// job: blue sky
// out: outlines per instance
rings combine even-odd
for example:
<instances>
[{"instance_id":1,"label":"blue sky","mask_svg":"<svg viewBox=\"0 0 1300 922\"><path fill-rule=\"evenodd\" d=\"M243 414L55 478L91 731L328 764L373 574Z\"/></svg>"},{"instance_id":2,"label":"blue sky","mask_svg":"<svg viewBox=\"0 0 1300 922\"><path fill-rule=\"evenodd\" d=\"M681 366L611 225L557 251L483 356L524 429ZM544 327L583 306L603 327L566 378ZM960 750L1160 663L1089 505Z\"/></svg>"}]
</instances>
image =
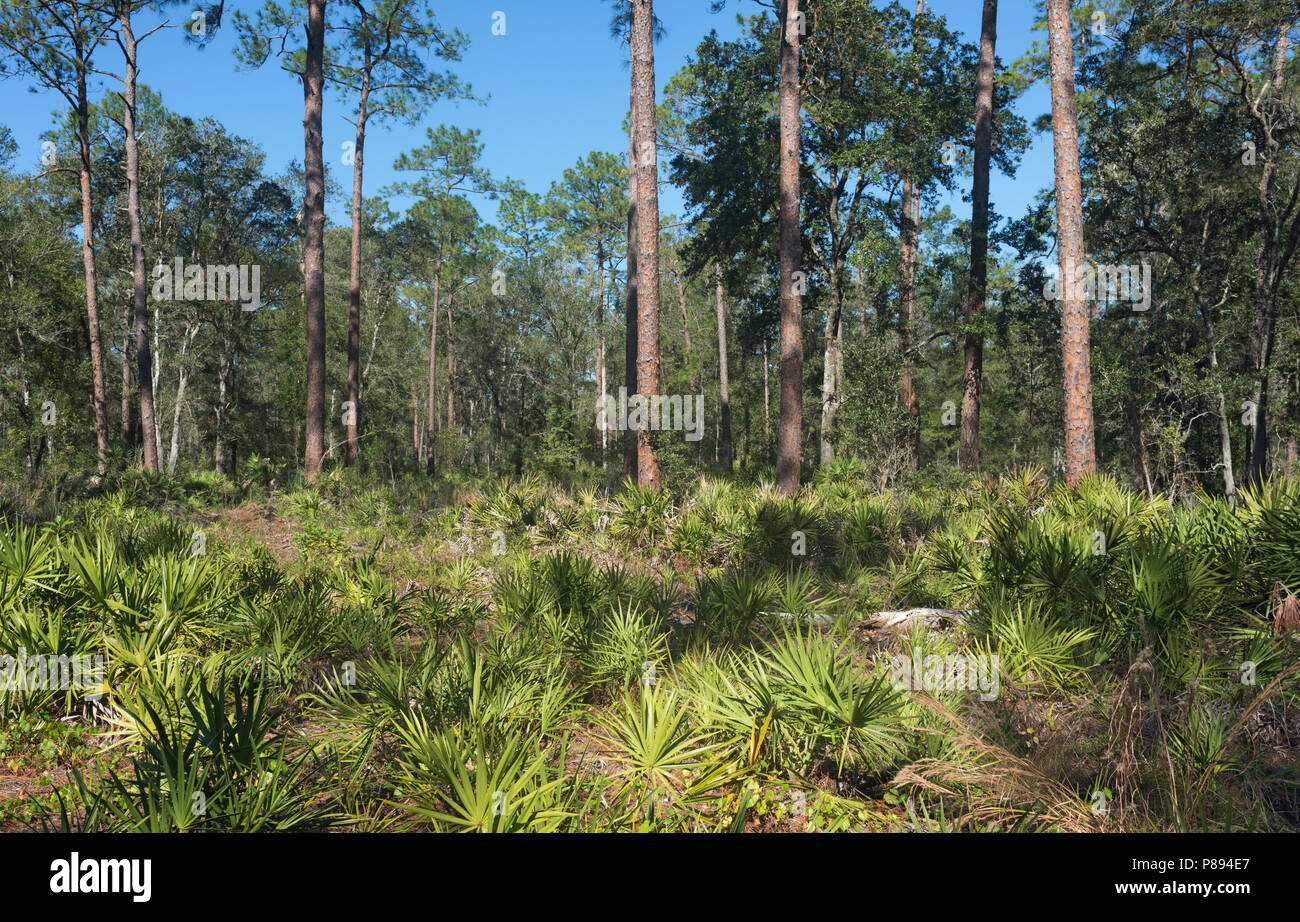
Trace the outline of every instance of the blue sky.
<instances>
[{"instance_id":1,"label":"blue sky","mask_svg":"<svg viewBox=\"0 0 1300 922\"><path fill-rule=\"evenodd\" d=\"M425 127L443 122L481 130L485 164L495 176L521 179L531 191L542 193L566 169L593 150L624 152L628 144L621 128L628 101L627 47L610 36L611 7L603 0L435 0L434 6L445 25L462 30L472 42L456 72L481 96L491 96L488 105L439 103L417 127L386 126L367 135L365 192L371 196L397 177L391 165L398 154L423 142ZM193 117L214 116L229 131L254 141L267 153L269 171L276 172L303 154L301 87L272 61L258 71L239 71L232 52L235 37L228 23L204 51L185 44L179 28L161 30L140 46L141 81L160 92L168 108ZM750 0L731 0L723 13L710 14L708 0L659 0L655 7L667 33L656 49L657 83L661 88L712 28L725 37L737 34L736 15L762 9ZM51 112L62 100L49 92L31 94L11 81L0 84L5 101L0 117L20 145L19 167L34 170L40 155L39 134L51 125ZM1042 134L1024 158L1016 179L994 175L990 194L1000 215L1018 217L1035 194L1052 183L1051 137ZM345 191L326 204L332 221L346 224L351 170L342 163L342 144L353 137L338 100L327 96L324 120L325 148L332 175ZM997 51L1004 62L1014 61L1031 45L1035 3L1028 0L1002 0ZM977 41L982 3L977 0L932 0L928 8L946 17L951 28ZM1051 108L1046 87L1036 86L1019 102L1019 113L1030 120ZM665 188L662 211L680 215L683 207L676 190ZM113 45L100 52L104 69L120 70L120 54ZM187 4L168 7L171 21L178 26L188 19ZM141 34L162 19L145 13L136 27ZM493 16L505 12L505 35L493 35ZM955 197L950 201L959 217L966 217L969 207ZM235 0L233 6L252 13L261 3Z\"/></svg>"}]
</instances>

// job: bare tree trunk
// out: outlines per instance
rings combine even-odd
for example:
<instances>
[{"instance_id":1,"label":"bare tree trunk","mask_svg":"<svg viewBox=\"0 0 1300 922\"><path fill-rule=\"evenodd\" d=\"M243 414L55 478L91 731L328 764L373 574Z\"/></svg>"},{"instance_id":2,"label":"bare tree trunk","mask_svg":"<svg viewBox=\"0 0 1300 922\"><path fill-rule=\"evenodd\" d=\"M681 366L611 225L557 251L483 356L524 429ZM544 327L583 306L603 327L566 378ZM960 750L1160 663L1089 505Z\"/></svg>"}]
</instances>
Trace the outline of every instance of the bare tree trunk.
<instances>
[{"instance_id":1,"label":"bare tree trunk","mask_svg":"<svg viewBox=\"0 0 1300 922\"><path fill-rule=\"evenodd\" d=\"M638 261L637 256L638 240L636 151L638 146L637 122L634 117L630 120L629 173L629 203L627 233L627 269L625 353L625 391L630 396L638 392L637 372L638 336ZM637 433L629 428L624 433L624 456L623 473L625 478L637 478ZM635 73L641 66L634 52L631 59L631 67ZM634 91L629 91L630 104L634 107ZM637 79L634 72L633 82ZM620 426L626 421L620 420Z\"/></svg>"},{"instance_id":2,"label":"bare tree trunk","mask_svg":"<svg viewBox=\"0 0 1300 922\"><path fill-rule=\"evenodd\" d=\"M675 286L677 292L682 321L685 349L687 360L692 366L692 370L689 380L689 390L693 393L698 393L700 385L699 371L695 364L695 355L689 329L689 320L688 307L682 271L678 268L673 270Z\"/></svg>"},{"instance_id":3,"label":"bare tree trunk","mask_svg":"<svg viewBox=\"0 0 1300 922\"><path fill-rule=\"evenodd\" d=\"M323 67L326 0L307 0L308 20L304 80L304 113L305 152L304 161L306 185L303 213L305 228L304 261L304 302L306 315L307 365L305 476L311 481L322 471L324 451L326 368L325 295L324 286L324 173L322 137L323 89Z\"/></svg>"},{"instance_id":4,"label":"bare tree trunk","mask_svg":"<svg viewBox=\"0 0 1300 922\"><path fill-rule=\"evenodd\" d=\"M598 244L597 258L599 299L597 318L598 328L597 377L596 411L600 412L603 405L602 401L607 391L606 368L606 313L604 259L603 244ZM603 470L607 464L608 441L608 426L602 424L600 431L601 465Z\"/></svg>"},{"instance_id":5,"label":"bare tree trunk","mask_svg":"<svg viewBox=\"0 0 1300 922\"><path fill-rule=\"evenodd\" d=\"M178 384L175 404L173 410L173 426L170 439L170 451L167 464L167 473L169 477L174 476L179 450L179 437L182 408L188 379L188 370L185 363L185 357L191 344L199 331L199 327L194 324L189 324L183 339L178 364Z\"/></svg>"},{"instance_id":6,"label":"bare tree trunk","mask_svg":"<svg viewBox=\"0 0 1300 922\"><path fill-rule=\"evenodd\" d=\"M1225 396L1222 387L1216 382L1215 388L1216 414L1218 420L1225 496L1230 504L1235 505L1236 492L1231 432ZM1200 265L1192 275L1191 284L1192 292L1201 314L1206 342L1211 377L1217 377L1218 361L1216 335L1214 329L1211 306L1203 299L1199 282ZM1224 295L1216 307L1221 307L1226 302L1229 289L1225 288Z\"/></svg>"},{"instance_id":7,"label":"bare tree trunk","mask_svg":"<svg viewBox=\"0 0 1300 922\"><path fill-rule=\"evenodd\" d=\"M907 425L907 443L911 446L915 440L913 432L919 421L919 404L914 387L912 371L912 328L914 309L915 274L917 258L916 227L913 220L915 194L913 181L908 177L903 182L902 203L903 222L901 246L901 270L899 324L898 337L902 363L900 374L900 402L908 416ZM915 469L919 464L918 453L909 449L909 466Z\"/></svg>"},{"instance_id":8,"label":"bare tree trunk","mask_svg":"<svg viewBox=\"0 0 1300 922\"><path fill-rule=\"evenodd\" d=\"M733 451L732 442L726 322L721 262L715 262L716 315L718 334L718 358L721 413L721 423L720 438L723 469L732 474L732 461Z\"/></svg>"},{"instance_id":9,"label":"bare tree trunk","mask_svg":"<svg viewBox=\"0 0 1300 922\"><path fill-rule=\"evenodd\" d=\"M1052 112L1058 228L1058 249L1061 263L1062 295L1062 332L1065 442L1064 463L1067 484L1075 487L1085 474L1096 471L1095 439L1090 368L1090 312L1078 280L1085 267L1081 185L1074 84L1074 69L1069 0L1047 0L1050 47Z\"/></svg>"},{"instance_id":10,"label":"bare tree trunk","mask_svg":"<svg viewBox=\"0 0 1300 922\"><path fill-rule=\"evenodd\" d=\"M1221 388L1216 388L1216 407L1219 426L1221 454L1222 458L1225 495L1230 505L1235 505L1236 499L1236 488L1233 467L1232 438L1226 406L1225 397Z\"/></svg>"},{"instance_id":11,"label":"bare tree trunk","mask_svg":"<svg viewBox=\"0 0 1300 922\"><path fill-rule=\"evenodd\" d=\"M632 78L633 98L632 118L637 124L636 164L638 205L637 214L638 233L637 392L647 396L660 394L659 287L659 223L656 114L655 109L655 69L653 43L653 0L632 0L632 40L633 60L640 63ZM661 483L653 433L644 427L637 432L637 481L642 487L657 489Z\"/></svg>"},{"instance_id":12,"label":"bare tree trunk","mask_svg":"<svg viewBox=\"0 0 1300 922\"><path fill-rule=\"evenodd\" d=\"M1300 456L1300 441L1297 437L1296 426L1300 418L1300 370L1293 370L1289 378L1289 393L1288 406L1291 428L1287 438L1286 461L1289 471L1293 473Z\"/></svg>"},{"instance_id":13,"label":"bare tree trunk","mask_svg":"<svg viewBox=\"0 0 1300 922\"><path fill-rule=\"evenodd\" d=\"M149 318L147 300L147 286L139 198L139 155L135 121L138 44L131 25L131 2L123 2L120 7L120 30L125 59L124 90L124 127L126 162L127 200L133 279L133 294L139 387L140 413L143 430L147 433L155 424L154 388L149 351ZM146 469L156 471L160 469L160 456L146 438L144 442L143 463Z\"/></svg>"},{"instance_id":14,"label":"bare tree trunk","mask_svg":"<svg viewBox=\"0 0 1300 922\"><path fill-rule=\"evenodd\" d=\"M214 466L219 473L226 473L225 432L225 425L228 414L228 381L231 362L224 342L218 362L218 393L216 403L214 407L215 427L214 454L213 458ZM231 476L237 474L232 465Z\"/></svg>"},{"instance_id":15,"label":"bare tree trunk","mask_svg":"<svg viewBox=\"0 0 1300 922\"><path fill-rule=\"evenodd\" d=\"M36 472L31 445L31 440L28 434L31 424L31 415L29 409L31 396L25 351L21 328L16 326L15 332L19 355L19 382L22 404L19 410L20 415L24 424L24 434L23 439L24 447L25 469L29 477L34 476ZM12 294L13 282L13 276L9 275L9 285Z\"/></svg>"},{"instance_id":16,"label":"bare tree trunk","mask_svg":"<svg viewBox=\"0 0 1300 922\"><path fill-rule=\"evenodd\" d=\"M130 352L129 348L132 316L132 304L128 302L124 305L123 316L123 333L121 343L121 415L119 431L122 444L127 447L131 447L133 432L132 426L131 395Z\"/></svg>"},{"instance_id":17,"label":"bare tree trunk","mask_svg":"<svg viewBox=\"0 0 1300 922\"><path fill-rule=\"evenodd\" d=\"M77 95L77 127L80 156L79 174L83 238L82 246L88 338L92 375L92 404L96 443L97 469L101 475L106 471L108 428L106 408L105 376L97 295L97 277L94 241L87 79L85 61L77 60L76 65Z\"/></svg>"},{"instance_id":18,"label":"bare tree trunk","mask_svg":"<svg viewBox=\"0 0 1300 922\"><path fill-rule=\"evenodd\" d=\"M842 294L836 282L831 307L827 313L824 337L825 342L824 351L822 397L822 409L820 433L820 465L829 465L834 460L835 454L831 438L841 385L842 345L843 326L842 322L843 310Z\"/></svg>"},{"instance_id":19,"label":"bare tree trunk","mask_svg":"<svg viewBox=\"0 0 1300 922\"><path fill-rule=\"evenodd\" d=\"M413 414L413 447L414 457L417 467L423 464L422 447L420 437L420 419L418 393L416 388L413 387L412 392Z\"/></svg>"},{"instance_id":20,"label":"bare tree trunk","mask_svg":"<svg viewBox=\"0 0 1300 922\"><path fill-rule=\"evenodd\" d=\"M160 316L160 309L156 304L155 308L151 333L152 339L152 382L161 381L161 360L162 352L159 342ZM162 441L160 415L156 406L150 430L145 430L145 438L153 440L155 455L155 460L158 464L162 456Z\"/></svg>"},{"instance_id":21,"label":"bare tree trunk","mask_svg":"<svg viewBox=\"0 0 1300 922\"><path fill-rule=\"evenodd\" d=\"M912 176L904 176L901 203L902 217L900 238L901 256L900 307L899 316L899 344L902 362L900 373L900 401L907 415L907 440L910 452L909 463L912 469L919 468L919 404L914 385L912 362L916 267L918 262L919 204L919 191ZM924 0L917 0L915 18L919 18L924 10Z\"/></svg>"},{"instance_id":22,"label":"bare tree trunk","mask_svg":"<svg viewBox=\"0 0 1300 922\"><path fill-rule=\"evenodd\" d=\"M1145 427L1145 412L1140 406L1137 412L1137 434L1140 468L1142 475L1142 482L1149 499L1153 497L1155 490L1154 480L1151 470L1151 459Z\"/></svg>"},{"instance_id":23,"label":"bare tree trunk","mask_svg":"<svg viewBox=\"0 0 1300 922\"><path fill-rule=\"evenodd\" d=\"M351 219L352 223L351 236L347 359L347 389L350 412L345 415L347 441L344 456L345 466L355 465L359 452L360 365L359 354L361 283L361 242L363 175L363 160L370 85L370 72L366 69L363 73L355 130Z\"/></svg>"},{"instance_id":24,"label":"bare tree trunk","mask_svg":"<svg viewBox=\"0 0 1300 922\"><path fill-rule=\"evenodd\" d=\"M992 123L993 116L995 53L998 0L984 0L982 19L975 126L972 233L966 317L967 328L964 347L964 363L959 452L959 467L965 471L977 472L980 467L979 429L982 389L983 333L976 328L986 307L987 287L987 258L989 223L989 197Z\"/></svg>"},{"instance_id":25,"label":"bare tree trunk","mask_svg":"<svg viewBox=\"0 0 1300 922\"><path fill-rule=\"evenodd\" d=\"M440 307L440 288L442 268L440 253L434 280L434 302L431 314L431 324L428 379L428 398L424 445L426 474L431 477L435 475L436 465L434 438L437 421L436 379L436 364L438 324Z\"/></svg>"},{"instance_id":26,"label":"bare tree trunk","mask_svg":"<svg viewBox=\"0 0 1300 922\"><path fill-rule=\"evenodd\" d=\"M1276 321L1276 298L1277 268L1274 251L1278 239L1276 193L1276 178L1281 146L1274 130L1275 125L1260 117L1265 132L1266 152L1259 188L1261 238L1256 263L1255 285L1252 298L1253 314L1250 338L1250 360L1254 383L1254 399L1253 426L1247 425L1247 477L1250 484L1260 484L1269 477L1270 469L1268 422L1269 382ZM1284 25L1279 31L1274 47L1271 80L1274 111L1280 111L1288 45L1288 27Z\"/></svg>"},{"instance_id":27,"label":"bare tree trunk","mask_svg":"<svg viewBox=\"0 0 1300 922\"><path fill-rule=\"evenodd\" d=\"M454 347L454 336L452 298L449 298L447 309L447 354L448 360L447 417L447 429L448 433L454 432L455 424L454 399L454 381L456 362Z\"/></svg>"},{"instance_id":28,"label":"bare tree trunk","mask_svg":"<svg viewBox=\"0 0 1300 922\"><path fill-rule=\"evenodd\" d=\"M780 215L780 415L777 457L777 489L789 497L799 491L801 471L803 358L801 293L796 286L795 273L799 271L801 257L799 160L800 156L800 29L799 0L785 0L782 7L779 89L780 155Z\"/></svg>"},{"instance_id":29,"label":"bare tree trunk","mask_svg":"<svg viewBox=\"0 0 1300 922\"><path fill-rule=\"evenodd\" d=\"M764 411L763 415L764 425L764 461L769 461L772 442L771 437L770 388L770 344L765 335L763 342L763 369ZM748 439L748 424L745 432Z\"/></svg>"}]
</instances>

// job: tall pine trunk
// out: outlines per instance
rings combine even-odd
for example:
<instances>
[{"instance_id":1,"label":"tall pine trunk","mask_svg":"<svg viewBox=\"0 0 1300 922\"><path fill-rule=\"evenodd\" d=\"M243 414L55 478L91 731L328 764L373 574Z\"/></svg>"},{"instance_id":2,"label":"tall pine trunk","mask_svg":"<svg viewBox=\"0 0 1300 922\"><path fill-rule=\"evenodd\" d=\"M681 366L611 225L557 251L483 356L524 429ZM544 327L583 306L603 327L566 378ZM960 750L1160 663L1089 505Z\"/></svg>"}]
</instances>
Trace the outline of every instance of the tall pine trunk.
<instances>
[{"instance_id":1,"label":"tall pine trunk","mask_svg":"<svg viewBox=\"0 0 1300 922\"><path fill-rule=\"evenodd\" d=\"M693 367L688 384L690 392L696 394L699 390L699 371L695 361L695 355L689 328L689 312L683 274L680 269L674 269L673 276L681 314L686 361Z\"/></svg>"},{"instance_id":2,"label":"tall pine trunk","mask_svg":"<svg viewBox=\"0 0 1300 922\"><path fill-rule=\"evenodd\" d=\"M345 414L346 430L345 465L350 466L356 463L359 452L359 410L360 374L359 351L361 286L361 236L362 216L363 160L370 82L370 75L368 69L363 74L355 131L351 217L351 237L347 354L347 389L350 412Z\"/></svg>"},{"instance_id":3,"label":"tall pine trunk","mask_svg":"<svg viewBox=\"0 0 1300 922\"><path fill-rule=\"evenodd\" d=\"M442 268L440 255L434 278L434 302L431 314L431 323L428 380L427 384L428 396L424 445L426 473L431 477L435 475L436 461L434 439L437 421L436 378L436 364L438 325L440 305L440 289Z\"/></svg>"},{"instance_id":4,"label":"tall pine trunk","mask_svg":"<svg viewBox=\"0 0 1300 922\"><path fill-rule=\"evenodd\" d=\"M638 134L636 120L632 118L629 125L629 199L627 229L627 272L625 306L625 389L629 397L637 392L638 308L638 277L637 176L636 159ZM623 473L625 478L635 479L637 471L637 433L629 428L624 433L624 454ZM641 65L633 52L631 61L633 85ZM629 91L629 99L634 113L633 90Z\"/></svg>"},{"instance_id":5,"label":"tall pine trunk","mask_svg":"<svg viewBox=\"0 0 1300 922\"><path fill-rule=\"evenodd\" d=\"M93 221L87 78L87 64L79 54L76 62L77 102L77 126L80 160L79 176L83 235L82 254L86 290L85 296L89 353L91 361L92 381L91 394L96 443L97 469L102 475L106 470L108 430L104 365L97 295L97 276Z\"/></svg>"},{"instance_id":6,"label":"tall pine trunk","mask_svg":"<svg viewBox=\"0 0 1300 922\"><path fill-rule=\"evenodd\" d=\"M456 364L454 332L453 307L454 296L448 299L447 312L447 418L446 427L449 435L454 432L455 424L454 397L455 392L454 383Z\"/></svg>"},{"instance_id":7,"label":"tall pine trunk","mask_svg":"<svg viewBox=\"0 0 1300 922\"><path fill-rule=\"evenodd\" d=\"M987 259L989 224L989 197L992 123L993 118L995 53L998 0L984 0L982 20L975 123L973 197L971 250L966 316L967 329L964 347L963 389L959 451L959 467L965 471L978 471L980 467L979 429L982 391L983 333L977 328L986 306L987 290Z\"/></svg>"},{"instance_id":8,"label":"tall pine trunk","mask_svg":"<svg viewBox=\"0 0 1300 922\"><path fill-rule=\"evenodd\" d=\"M598 329L597 371L595 411L600 414L607 389L606 372L606 352L607 346L606 325L605 274L604 268L605 260L603 244L598 244L597 257L599 299L597 319ZM600 425L601 466L603 471L607 462L608 440L608 426Z\"/></svg>"},{"instance_id":9,"label":"tall pine trunk","mask_svg":"<svg viewBox=\"0 0 1300 922\"><path fill-rule=\"evenodd\" d=\"M121 407L119 432L122 445L129 448L133 441L130 360L130 340L132 313L132 304L128 302L124 305L123 316L123 331L121 343Z\"/></svg>"},{"instance_id":10,"label":"tall pine trunk","mask_svg":"<svg viewBox=\"0 0 1300 922\"><path fill-rule=\"evenodd\" d=\"M124 126L126 161L127 202L133 277L133 300L141 424L146 434L155 427L154 381L152 374L147 287L139 198L139 158L135 119L137 70L137 43L131 24L131 2L123 2L120 9L120 30L125 58L124 91ZM160 459L156 441L144 438L143 465L147 470L160 471Z\"/></svg>"},{"instance_id":11,"label":"tall pine trunk","mask_svg":"<svg viewBox=\"0 0 1300 922\"><path fill-rule=\"evenodd\" d=\"M635 170L637 174L637 211L638 281L636 370L637 390L647 401L660 392L659 281L659 223L656 114L655 109L655 72L653 42L653 0L632 0L632 54L639 65L632 77L633 99L632 117L637 126ZM637 482L643 487L657 489L661 482L653 435L647 427L637 431Z\"/></svg>"},{"instance_id":12,"label":"tall pine trunk","mask_svg":"<svg viewBox=\"0 0 1300 922\"><path fill-rule=\"evenodd\" d=\"M1095 439L1090 368L1090 312L1080 280L1085 268L1085 255L1071 23L1069 0L1047 0L1050 52L1052 111L1059 254L1061 266L1063 376L1065 445L1064 462L1067 484L1075 487L1085 474L1096 471Z\"/></svg>"},{"instance_id":13,"label":"tall pine trunk","mask_svg":"<svg viewBox=\"0 0 1300 922\"><path fill-rule=\"evenodd\" d=\"M796 286L795 273L799 271L801 257L799 152L800 144L800 30L799 0L785 0L782 10L779 86L780 159L779 166L779 184L780 350L779 400L780 412L777 453L777 488L783 495L792 496L799 490L801 473L803 358L801 294Z\"/></svg>"},{"instance_id":14,"label":"tall pine trunk","mask_svg":"<svg viewBox=\"0 0 1300 922\"><path fill-rule=\"evenodd\" d=\"M324 451L326 369L324 266L324 175L322 130L325 0L308 0L308 21L304 77L305 191L303 214L305 229L304 258L304 304L306 316L307 359L305 437L305 475L311 481L322 471Z\"/></svg>"},{"instance_id":15,"label":"tall pine trunk","mask_svg":"<svg viewBox=\"0 0 1300 922\"><path fill-rule=\"evenodd\" d=\"M913 177L905 176L903 181L901 206L902 216L900 239L901 272L899 322L899 345L902 362L900 373L900 401L907 415L907 440L909 448L909 464L914 469L919 468L920 441L919 404L914 385L912 361L915 305L915 282L919 248L919 191ZM915 33L915 18L919 18L924 11L924 0L917 0L913 29ZM916 91L915 80L911 90ZM916 52L915 40L912 48Z\"/></svg>"},{"instance_id":16,"label":"tall pine trunk","mask_svg":"<svg viewBox=\"0 0 1300 922\"><path fill-rule=\"evenodd\" d=\"M1276 321L1277 263L1275 251L1279 235L1276 195L1276 179L1280 150L1280 141L1276 133L1276 123L1257 115L1263 128L1266 153L1258 190L1260 214L1260 237L1252 302L1253 313L1250 340L1250 360L1254 386L1253 402L1255 406L1252 425L1247 426L1247 479L1250 484L1261 484L1271 473L1267 414L1269 398L1269 386ZM1288 29L1285 24L1279 31L1275 44L1271 73L1273 116L1281 110L1288 45Z\"/></svg>"},{"instance_id":17,"label":"tall pine trunk","mask_svg":"<svg viewBox=\"0 0 1300 922\"><path fill-rule=\"evenodd\" d=\"M764 335L763 344L763 392L764 396L763 409L764 434L763 457L764 463L770 462L772 448L770 394L770 343L768 338ZM746 444L749 436L747 414L746 419ZM744 364L742 359L742 380L744 376L743 371Z\"/></svg>"},{"instance_id":18,"label":"tall pine trunk","mask_svg":"<svg viewBox=\"0 0 1300 922\"><path fill-rule=\"evenodd\" d=\"M732 458L733 454L731 424L731 418L726 323L722 269L720 262L715 262L714 268L715 274L716 313L718 336L718 358L721 418L720 438L722 455L721 462L724 469L728 474L732 473Z\"/></svg>"}]
</instances>

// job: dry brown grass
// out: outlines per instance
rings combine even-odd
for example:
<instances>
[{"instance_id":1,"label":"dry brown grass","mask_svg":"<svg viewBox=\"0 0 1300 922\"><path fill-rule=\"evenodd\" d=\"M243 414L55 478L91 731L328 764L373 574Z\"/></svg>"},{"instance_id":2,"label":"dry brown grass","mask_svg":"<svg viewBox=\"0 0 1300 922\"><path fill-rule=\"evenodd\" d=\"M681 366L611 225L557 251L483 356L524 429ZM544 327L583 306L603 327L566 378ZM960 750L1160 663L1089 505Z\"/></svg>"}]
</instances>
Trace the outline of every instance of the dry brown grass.
<instances>
[{"instance_id":1,"label":"dry brown grass","mask_svg":"<svg viewBox=\"0 0 1300 922\"><path fill-rule=\"evenodd\" d=\"M896 788L914 788L965 804L965 818L980 824L1012 825L1031 814L1039 819L1041 826L1068 832L1093 832L1101 830L1101 821L1072 789L1045 774L1038 766L985 739L955 712L926 692L916 692L913 699L943 719L947 727L929 732L942 733L960 745L960 755L949 759L930 758L917 761L900 770L891 783Z\"/></svg>"}]
</instances>

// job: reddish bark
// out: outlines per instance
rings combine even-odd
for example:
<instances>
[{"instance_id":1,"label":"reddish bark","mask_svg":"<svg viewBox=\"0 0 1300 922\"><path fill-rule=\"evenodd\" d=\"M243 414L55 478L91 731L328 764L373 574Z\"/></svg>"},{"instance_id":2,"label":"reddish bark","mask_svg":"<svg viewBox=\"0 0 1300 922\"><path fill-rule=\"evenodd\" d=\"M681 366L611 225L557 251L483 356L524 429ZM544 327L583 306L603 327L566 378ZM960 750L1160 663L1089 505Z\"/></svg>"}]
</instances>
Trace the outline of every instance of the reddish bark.
<instances>
[{"instance_id":1,"label":"reddish bark","mask_svg":"<svg viewBox=\"0 0 1300 922\"><path fill-rule=\"evenodd\" d=\"M304 256L304 304L306 316L307 361L305 439L305 475L311 481L322 471L324 451L326 369L324 266L324 175L322 129L323 99L323 65L325 22L325 0L308 0L308 23L303 85L304 89L305 191L303 218L305 229Z\"/></svg>"},{"instance_id":2,"label":"reddish bark","mask_svg":"<svg viewBox=\"0 0 1300 922\"><path fill-rule=\"evenodd\" d=\"M657 130L655 112L655 73L653 43L653 0L632 0L632 57L639 65L632 77L632 118L637 127L634 170L637 174L637 210L638 282L636 367L637 393L648 396L660 394L659 287L659 221L657 153ZM661 481L652 431L641 429L637 434L637 481L643 487L658 489Z\"/></svg>"},{"instance_id":3,"label":"reddish bark","mask_svg":"<svg viewBox=\"0 0 1300 922\"><path fill-rule=\"evenodd\" d=\"M361 284L361 246L363 163L370 83L369 70L363 72L355 131L351 220L351 238L347 351L347 400L352 404L346 418L346 441L344 460L347 466L354 465L359 454L359 399L360 379L359 347Z\"/></svg>"},{"instance_id":4,"label":"reddish bark","mask_svg":"<svg viewBox=\"0 0 1300 922\"><path fill-rule=\"evenodd\" d=\"M801 255L799 150L800 144L800 89L799 78L800 38L798 25L799 0L785 0L782 11L779 89L780 158L779 172L780 348L779 415L777 455L777 489L788 497L799 491L801 472L803 358L801 294L796 286L795 273L799 271Z\"/></svg>"},{"instance_id":5,"label":"reddish bark","mask_svg":"<svg viewBox=\"0 0 1300 922\"><path fill-rule=\"evenodd\" d=\"M995 51L998 0L984 0L978 77L975 128L972 232L966 319L968 329L965 338L959 462L961 470L977 472L980 466L979 428L982 391L983 334L974 328L985 310L987 293L987 260L989 221L989 195L992 123L993 118Z\"/></svg>"},{"instance_id":6,"label":"reddish bark","mask_svg":"<svg viewBox=\"0 0 1300 922\"><path fill-rule=\"evenodd\" d=\"M1064 463L1067 483L1074 487L1085 474L1096 471L1095 439L1090 368L1090 312L1077 279L1085 264L1082 201L1074 81L1074 68L1069 0L1047 0L1050 49L1052 111L1059 251L1062 285L1062 335L1065 438Z\"/></svg>"}]
</instances>

